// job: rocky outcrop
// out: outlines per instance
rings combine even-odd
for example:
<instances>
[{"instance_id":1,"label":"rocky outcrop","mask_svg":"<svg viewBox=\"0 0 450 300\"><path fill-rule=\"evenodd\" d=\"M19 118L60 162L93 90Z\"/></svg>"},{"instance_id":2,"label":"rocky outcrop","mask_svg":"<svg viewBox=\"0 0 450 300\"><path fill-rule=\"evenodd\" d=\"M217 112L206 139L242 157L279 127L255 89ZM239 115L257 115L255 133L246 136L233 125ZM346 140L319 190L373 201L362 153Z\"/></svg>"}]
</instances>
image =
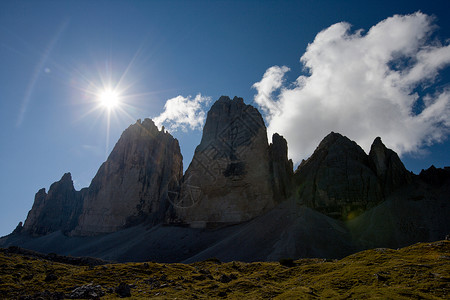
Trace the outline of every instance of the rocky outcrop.
<instances>
[{"instance_id":1,"label":"rocky outcrop","mask_svg":"<svg viewBox=\"0 0 450 300\"><path fill-rule=\"evenodd\" d=\"M446 183L449 187L450 185L450 167L438 168L436 168L433 164L431 167L427 169L420 172L419 177L422 181L430 185L439 187L445 185Z\"/></svg>"},{"instance_id":2,"label":"rocky outcrop","mask_svg":"<svg viewBox=\"0 0 450 300\"><path fill-rule=\"evenodd\" d=\"M389 148L388 150L382 142L380 137L377 137L372 144L369 154L369 162L370 166L377 176L380 184L383 190L384 195L388 195L403 185L410 184L412 181L411 173L407 171L397 154Z\"/></svg>"},{"instance_id":3,"label":"rocky outcrop","mask_svg":"<svg viewBox=\"0 0 450 300\"><path fill-rule=\"evenodd\" d=\"M210 108L204 128L201 143L196 149L193 159L184 176L184 180L175 207L177 220L195 227L203 227L209 224L218 224L239 223L255 217L274 206L270 160L266 129L263 119L257 109L249 105L244 104L243 99L235 97L232 101L229 97L223 96Z\"/></svg>"},{"instance_id":4,"label":"rocky outcrop","mask_svg":"<svg viewBox=\"0 0 450 300\"><path fill-rule=\"evenodd\" d=\"M301 163L296 172L292 175L292 163L287 157L287 141L281 136L275 133L269 146L267 142L266 129L258 111L238 98L221 97L209 111L201 143L197 148L192 162L182 179L182 159L177 141L163 129L159 131L151 120L139 121L125 130L108 159L101 167L89 187L78 192L74 190L71 177L69 173L51 186L48 195L44 188L36 194L35 202L24 225L19 224L13 234L0 238L0 247L17 245L38 251L85 256L93 256L120 261L194 262L214 256L224 261L241 260L245 261L266 260L272 261L288 257L342 257L360 249L383 247L396 248L421 241L431 241L444 238L450 231L450 168L438 169L433 166L417 175L407 172L396 153L384 146L380 138L375 139L368 156L355 142L337 133L331 133L323 140L309 159ZM179 223L193 227L234 224L210 230L201 230L166 223ZM108 232L97 239L88 236ZM68 236L68 232L86 237Z\"/></svg>"},{"instance_id":5,"label":"rocky outcrop","mask_svg":"<svg viewBox=\"0 0 450 300\"><path fill-rule=\"evenodd\" d=\"M296 197L303 203L327 215L345 220L350 219L383 201L391 194L400 188L413 182L412 174L408 172L395 152L385 147L378 136L374 141L368 156L356 143L337 133L333 132L326 136L309 159L301 163L294 175Z\"/></svg>"},{"instance_id":6,"label":"rocky outcrop","mask_svg":"<svg viewBox=\"0 0 450 300\"><path fill-rule=\"evenodd\" d=\"M179 146L178 141L162 129L160 132L151 119L146 119L142 122L139 120L124 131L107 160L100 168L90 185L84 200L84 206L76 227L73 231L72 235L92 235L116 231L129 225L145 221L155 224L163 222L170 204L168 196L168 191L177 189L182 176L182 157Z\"/></svg>"},{"instance_id":7,"label":"rocky outcrop","mask_svg":"<svg viewBox=\"0 0 450 300\"><path fill-rule=\"evenodd\" d=\"M270 165L271 169L273 190L274 194L274 198L278 203L290 197L292 190L293 164L292 160L288 159L288 152L287 141L281 136L276 132L272 137L272 142L269 146Z\"/></svg>"},{"instance_id":8,"label":"rocky outcrop","mask_svg":"<svg viewBox=\"0 0 450 300\"><path fill-rule=\"evenodd\" d=\"M47 195L45 189L41 189L36 193L34 203L32 208L29 212L22 230L33 235L44 235L48 233L60 230L64 232L68 232L74 228L77 224L78 218L81 213L83 204L82 199L82 195L84 191L75 191L70 173L66 173L59 181L52 184Z\"/></svg>"},{"instance_id":9,"label":"rocky outcrop","mask_svg":"<svg viewBox=\"0 0 450 300\"><path fill-rule=\"evenodd\" d=\"M309 159L301 164L294 174L294 178L296 189L296 197L305 204L315 209L332 217L346 219L356 215L382 201L382 192L376 175L369 166L369 160L363 149L354 142L343 136L333 132L326 136Z\"/></svg>"}]
</instances>

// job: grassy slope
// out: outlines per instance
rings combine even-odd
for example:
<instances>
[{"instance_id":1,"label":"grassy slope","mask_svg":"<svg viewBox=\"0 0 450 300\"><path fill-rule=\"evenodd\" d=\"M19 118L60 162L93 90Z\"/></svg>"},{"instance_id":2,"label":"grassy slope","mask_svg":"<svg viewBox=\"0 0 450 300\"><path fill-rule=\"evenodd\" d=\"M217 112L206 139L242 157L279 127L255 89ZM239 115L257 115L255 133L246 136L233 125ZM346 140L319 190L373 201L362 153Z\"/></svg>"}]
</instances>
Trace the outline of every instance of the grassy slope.
<instances>
[{"instance_id":1,"label":"grassy slope","mask_svg":"<svg viewBox=\"0 0 450 300\"><path fill-rule=\"evenodd\" d=\"M68 265L16 254L0 254L0 299L14 299L21 295L34 295L42 291L70 293L75 287L91 283L101 285L106 294L102 299L113 299L119 297L113 290L122 282L132 285L131 293L133 299L160 298L196 299L211 298L241 298L245 299L268 298L288 299L295 298L313 299L318 298L346 299L350 298L409 299L413 298L440 299L450 298L450 241L418 244L398 250L384 249L367 250L347 257L341 260L327 261L320 259L302 259L295 262L295 267L286 267L277 262L247 263L238 262L220 263L212 260L191 264L173 264L139 263L113 264L93 267ZM225 283L220 280L225 275L232 280ZM57 279L49 280L48 274L55 274Z\"/></svg>"}]
</instances>

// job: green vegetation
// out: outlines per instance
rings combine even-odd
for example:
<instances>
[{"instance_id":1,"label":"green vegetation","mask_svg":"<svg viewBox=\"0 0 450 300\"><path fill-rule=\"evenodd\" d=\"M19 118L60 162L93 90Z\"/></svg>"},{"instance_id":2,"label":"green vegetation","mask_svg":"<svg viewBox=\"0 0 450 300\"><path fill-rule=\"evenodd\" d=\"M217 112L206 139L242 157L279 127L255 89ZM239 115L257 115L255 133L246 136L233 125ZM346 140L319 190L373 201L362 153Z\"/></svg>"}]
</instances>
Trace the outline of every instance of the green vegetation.
<instances>
[{"instance_id":1,"label":"green vegetation","mask_svg":"<svg viewBox=\"0 0 450 300\"><path fill-rule=\"evenodd\" d=\"M103 295L100 299L115 299L131 293L131 299L145 299L149 298L164 299L207 299L211 298L248 299L273 298L280 299L312 299L319 298L342 299L354 298L363 299L369 298L386 299L448 299L450 295L450 240L431 243L422 243L397 250L387 249L377 249L364 251L347 257L341 260L303 259L293 261L288 267L278 262L264 262L248 263L238 262L222 263L216 259L190 264L133 263L92 266L75 266L23 255L0 252L0 299L61 299L70 295L75 288L91 284L96 287L98 295Z\"/></svg>"}]
</instances>

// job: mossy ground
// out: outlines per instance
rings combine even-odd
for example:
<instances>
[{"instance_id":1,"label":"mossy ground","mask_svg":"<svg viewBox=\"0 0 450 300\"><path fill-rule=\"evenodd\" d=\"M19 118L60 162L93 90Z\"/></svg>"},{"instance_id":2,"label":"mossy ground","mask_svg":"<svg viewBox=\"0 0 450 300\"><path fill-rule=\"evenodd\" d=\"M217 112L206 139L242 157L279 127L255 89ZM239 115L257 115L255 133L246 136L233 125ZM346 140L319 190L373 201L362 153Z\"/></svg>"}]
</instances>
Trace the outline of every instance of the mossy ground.
<instances>
[{"instance_id":1,"label":"mossy ground","mask_svg":"<svg viewBox=\"0 0 450 300\"><path fill-rule=\"evenodd\" d=\"M239 262L223 263L213 260L190 264L133 263L119 264L110 264L92 267L68 265L16 254L0 254L0 299L15 299L21 296L32 296L45 291L51 293L69 294L75 287L89 284L100 285L105 292L103 299L114 299L119 297L115 290L121 281L131 286L131 299L146 299L150 298L169 299L209 299L213 298L248 299L273 298L278 299L312 299L319 298L342 299L450 299L450 240L431 243L422 243L397 250L387 249L379 249L364 251L339 260L330 261L321 259L303 259L294 261L294 266L286 267L277 262L267 262L245 263Z\"/></svg>"}]
</instances>

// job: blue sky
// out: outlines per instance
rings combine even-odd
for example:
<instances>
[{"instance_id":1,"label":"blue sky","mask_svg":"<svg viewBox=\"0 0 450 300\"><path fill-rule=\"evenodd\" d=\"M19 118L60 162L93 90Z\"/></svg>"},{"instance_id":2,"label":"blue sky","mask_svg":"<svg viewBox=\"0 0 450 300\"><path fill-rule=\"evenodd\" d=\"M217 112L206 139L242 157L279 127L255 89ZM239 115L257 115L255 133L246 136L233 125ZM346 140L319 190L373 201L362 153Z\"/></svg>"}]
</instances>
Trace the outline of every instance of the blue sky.
<instances>
[{"instance_id":1,"label":"blue sky","mask_svg":"<svg viewBox=\"0 0 450 300\"><path fill-rule=\"evenodd\" d=\"M181 96L182 104L195 102L196 96L200 94L197 108L205 110L222 95L243 97L245 102L263 109L272 104L289 108L297 99L287 97L293 93L302 99L310 94L296 90L296 79L302 75L312 81L311 70L304 69L304 63L310 63L317 70L324 66L314 62L315 55L312 51L300 62L309 44L320 45L314 41L320 32L339 22L351 24L347 35L335 42L350 51L336 51L331 54L350 53L358 45L366 43L363 38L370 28L396 14L407 15L419 11L428 16L432 16L429 40L421 49L441 41L439 47L447 46L450 38L450 13L446 1L331 1L7 1L0 1L0 236L10 233L20 221L24 221L38 190L60 179L65 172L71 172L77 189L87 186L123 131L138 119L159 117L163 112L166 101ZM435 115L394 125L415 128L411 137L392 127L384 127L388 147L403 149L402 159L408 169L417 173L433 164L440 167L450 165L448 131L444 130L448 110L435 108ZM304 134L292 139L292 129L280 123L288 119L284 111L272 118L267 110L266 120L270 130L282 130L295 151L291 156L297 160L304 158L334 124L351 138L358 139L364 144L364 133L369 138L381 131L371 131L371 127L381 120L376 118L366 124L366 117L359 120L356 112L349 113L344 110L330 111L324 117L331 122L313 124L305 118L297 127ZM427 101L425 95L436 98L450 83L450 69L439 68L425 80L409 88L419 96L413 112L418 114ZM180 142L186 168L201 137L201 131L185 125L171 131ZM96 94L108 83L121 89L121 107L110 112L109 123L107 109L93 109L98 105ZM356 131L348 127L349 119L356 123L352 128L367 127L367 131ZM368 102L361 102L360 106L350 102L349 107L366 107ZM332 83L339 86L350 82L345 80ZM355 32L359 29L364 29L359 38ZM310 108L312 116L319 105ZM344 42L350 38L356 42L352 44ZM335 117L348 114L348 119ZM417 24L418 16L410 24ZM263 94L268 98L254 98Z\"/></svg>"}]
</instances>

